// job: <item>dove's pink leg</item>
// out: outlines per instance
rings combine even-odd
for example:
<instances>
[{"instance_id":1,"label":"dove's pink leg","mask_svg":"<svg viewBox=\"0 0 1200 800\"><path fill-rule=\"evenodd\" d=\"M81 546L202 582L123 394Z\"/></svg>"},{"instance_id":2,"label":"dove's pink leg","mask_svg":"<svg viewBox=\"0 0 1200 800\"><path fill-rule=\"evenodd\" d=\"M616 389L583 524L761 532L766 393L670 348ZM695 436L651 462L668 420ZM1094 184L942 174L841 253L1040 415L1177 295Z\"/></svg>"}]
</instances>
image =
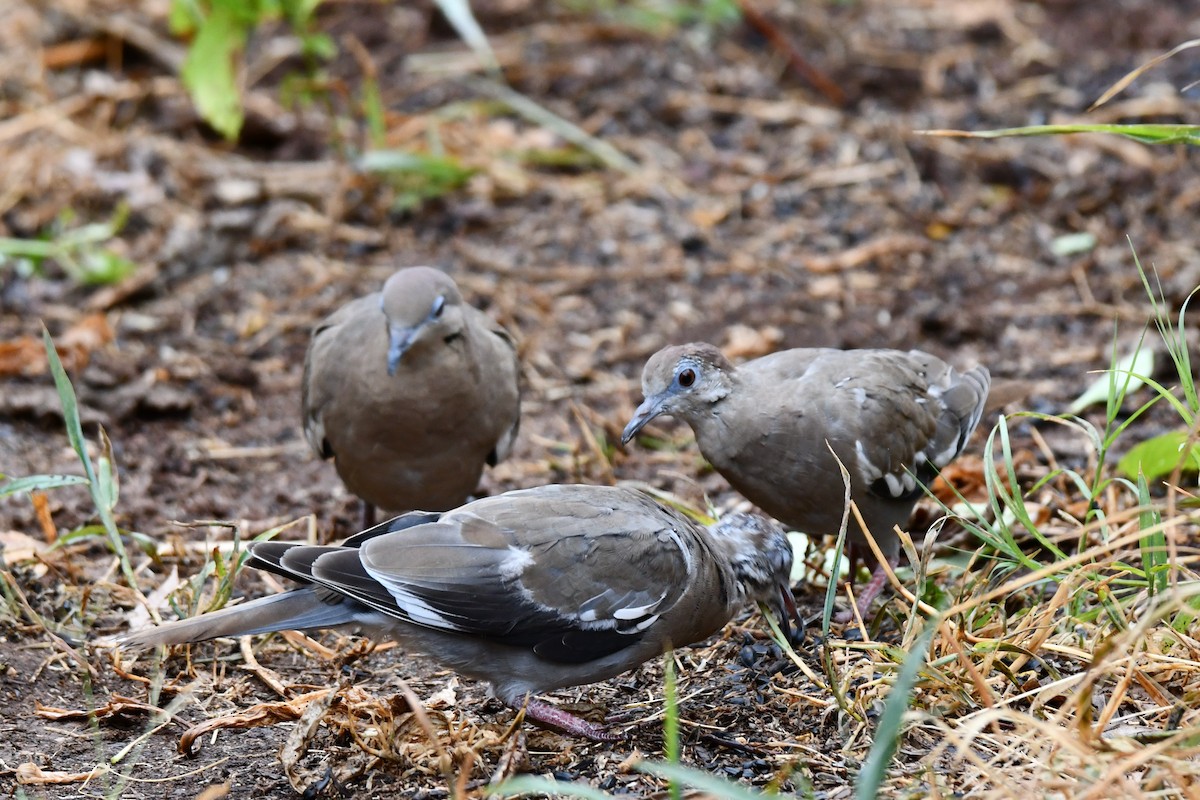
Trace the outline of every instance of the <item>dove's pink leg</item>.
<instances>
[{"instance_id":1,"label":"dove's pink leg","mask_svg":"<svg viewBox=\"0 0 1200 800\"><path fill-rule=\"evenodd\" d=\"M879 564L874 570L870 579L857 594L856 603L859 614L865 622L869 617L870 607L875 598L879 596L887 582L887 575L883 564ZM840 623L846 623L854 620L854 614L847 610L836 615L835 620ZM894 570L898 564L898 558L891 558L888 563Z\"/></svg>"},{"instance_id":2,"label":"dove's pink leg","mask_svg":"<svg viewBox=\"0 0 1200 800\"><path fill-rule=\"evenodd\" d=\"M548 703L536 699L530 698L525 706L526 714L530 717L565 732L585 737L597 741L619 741L622 737L609 731L601 726L587 721L577 716Z\"/></svg>"}]
</instances>

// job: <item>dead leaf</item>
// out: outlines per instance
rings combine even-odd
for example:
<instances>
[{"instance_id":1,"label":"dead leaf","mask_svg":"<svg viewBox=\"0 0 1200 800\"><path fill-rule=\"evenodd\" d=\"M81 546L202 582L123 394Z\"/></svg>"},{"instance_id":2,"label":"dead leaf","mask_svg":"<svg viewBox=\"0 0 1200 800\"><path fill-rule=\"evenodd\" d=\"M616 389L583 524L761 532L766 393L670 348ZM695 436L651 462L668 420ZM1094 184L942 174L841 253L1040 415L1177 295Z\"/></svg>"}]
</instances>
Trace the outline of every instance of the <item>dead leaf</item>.
<instances>
[{"instance_id":1,"label":"dead leaf","mask_svg":"<svg viewBox=\"0 0 1200 800\"><path fill-rule=\"evenodd\" d=\"M10 342L0 342L0 376L7 377L25 375L37 375L43 373L46 368L46 362L42 341L26 336Z\"/></svg>"},{"instance_id":2,"label":"dead leaf","mask_svg":"<svg viewBox=\"0 0 1200 800\"><path fill-rule=\"evenodd\" d=\"M51 544L57 541L57 530L52 518L47 495L40 491L34 491L29 495L34 508L36 517L41 528L45 542Z\"/></svg>"},{"instance_id":3,"label":"dead leaf","mask_svg":"<svg viewBox=\"0 0 1200 800\"><path fill-rule=\"evenodd\" d=\"M35 699L35 711L36 715L45 719L57 721L61 720L88 719L94 716L101 719L133 713L158 715L166 713L157 707L134 699L113 694L108 703L90 711L85 709L79 710L45 706Z\"/></svg>"},{"instance_id":4,"label":"dead leaf","mask_svg":"<svg viewBox=\"0 0 1200 800\"><path fill-rule=\"evenodd\" d=\"M770 326L757 330L745 325L737 324L729 328L727 334L727 342L722 349L723 353L732 361L756 358L770 353L777 349L784 339L784 334L780 329L774 326Z\"/></svg>"},{"instance_id":5,"label":"dead leaf","mask_svg":"<svg viewBox=\"0 0 1200 800\"><path fill-rule=\"evenodd\" d=\"M87 772L77 773L71 773L59 771L45 771L31 762L25 762L16 768L16 778L18 784L29 785L61 784L81 782L90 780L107 771L105 767L100 765Z\"/></svg>"},{"instance_id":6,"label":"dead leaf","mask_svg":"<svg viewBox=\"0 0 1200 800\"><path fill-rule=\"evenodd\" d=\"M231 783L227 781L223 783L211 785L204 789L201 793L196 796L195 800L217 800L229 796L231 787Z\"/></svg>"},{"instance_id":7,"label":"dead leaf","mask_svg":"<svg viewBox=\"0 0 1200 800\"><path fill-rule=\"evenodd\" d=\"M45 544L19 531L11 530L0 532L0 549L3 553L4 562L11 564L32 560L46 551Z\"/></svg>"},{"instance_id":8,"label":"dead leaf","mask_svg":"<svg viewBox=\"0 0 1200 800\"><path fill-rule=\"evenodd\" d=\"M298 794L305 796L314 793L309 790L316 784L320 784L324 779L301 767L303 759L322 719L329 712L330 706L337 700L338 689L328 689L305 696L319 695L303 709L303 714L297 714L295 718L302 720L290 732L280 752L280 760L289 781ZM179 747L184 748L182 739Z\"/></svg>"},{"instance_id":9,"label":"dead leaf","mask_svg":"<svg viewBox=\"0 0 1200 800\"><path fill-rule=\"evenodd\" d=\"M323 689L297 696L291 700L258 704L241 713L207 720L196 725L189 729L181 736L178 746L179 753L193 754L193 743L201 737L213 731L226 728L248 728L272 725L299 719L311 703L321 700L335 690Z\"/></svg>"},{"instance_id":10,"label":"dead leaf","mask_svg":"<svg viewBox=\"0 0 1200 800\"><path fill-rule=\"evenodd\" d=\"M88 364L92 352L114 340L114 333L104 314L97 313L85 316L56 339L55 346L65 368L70 371L78 371ZM41 337L26 336L7 342L0 342L0 377L34 376L46 373L48 366L43 343Z\"/></svg>"},{"instance_id":11,"label":"dead leaf","mask_svg":"<svg viewBox=\"0 0 1200 800\"><path fill-rule=\"evenodd\" d=\"M457 694L455 690L457 683L456 679L451 679L450 683L434 694L427 699L424 704L427 709L435 709L454 708L457 704Z\"/></svg>"},{"instance_id":12,"label":"dead leaf","mask_svg":"<svg viewBox=\"0 0 1200 800\"><path fill-rule=\"evenodd\" d=\"M732 210L728 204L716 201L712 202L701 203L689 211L687 216L689 221L703 231L709 231L728 218Z\"/></svg>"},{"instance_id":13,"label":"dead leaf","mask_svg":"<svg viewBox=\"0 0 1200 800\"><path fill-rule=\"evenodd\" d=\"M952 506L959 501L959 495L971 502L980 502L987 497L987 489L983 460L977 456L964 454L941 470L940 474L930 486L930 490L938 500L947 506Z\"/></svg>"}]
</instances>

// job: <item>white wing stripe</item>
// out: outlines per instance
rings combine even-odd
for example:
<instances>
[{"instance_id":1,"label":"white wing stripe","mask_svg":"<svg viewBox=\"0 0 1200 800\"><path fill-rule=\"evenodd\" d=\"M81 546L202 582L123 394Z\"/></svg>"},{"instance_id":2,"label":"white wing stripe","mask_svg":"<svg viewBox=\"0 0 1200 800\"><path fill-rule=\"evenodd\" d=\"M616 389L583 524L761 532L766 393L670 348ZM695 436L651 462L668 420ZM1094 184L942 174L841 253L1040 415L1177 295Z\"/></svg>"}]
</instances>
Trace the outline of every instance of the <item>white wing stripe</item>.
<instances>
[{"instance_id":1,"label":"white wing stripe","mask_svg":"<svg viewBox=\"0 0 1200 800\"><path fill-rule=\"evenodd\" d=\"M392 597L399 609L416 623L430 627L456 631L464 630L430 605L424 600L407 589L405 585L384 573L373 569L364 563L363 567L368 574L382 585Z\"/></svg>"},{"instance_id":2,"label":"white wing stripe","mask_svg":"<svg viewBox=\"0 0 1200 800\"><path fill-rule=\"evenodd\" d=\"M613 619L624 620L634 620L642 618L659 606L668 594L664 590L664 593L651 603L641 606L635 606L616 609L612 612Z\"/></svg>"}]
</instances>

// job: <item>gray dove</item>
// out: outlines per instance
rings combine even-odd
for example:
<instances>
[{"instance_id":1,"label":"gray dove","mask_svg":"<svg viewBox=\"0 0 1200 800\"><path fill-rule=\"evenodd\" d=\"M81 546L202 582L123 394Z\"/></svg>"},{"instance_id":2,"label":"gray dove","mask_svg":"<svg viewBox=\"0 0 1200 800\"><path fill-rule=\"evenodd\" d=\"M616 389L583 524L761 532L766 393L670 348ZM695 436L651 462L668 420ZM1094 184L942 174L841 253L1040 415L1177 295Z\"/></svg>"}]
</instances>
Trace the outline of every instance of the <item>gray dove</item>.
<instances>
[{"instance_id":1,"label":"gray dove","mask_svg":"<svg viewBox=\"0 0 1200 800\"><path fill-rule=\"evenodd\" d=\"M373 517L373 506L396 511L416 509L447 510L463 503L477 487L484 464L493 465L509 454L519 426L518 360L513 340L496 322L464 301L454 281L443 272L429 267L411 267L394 272L380 291L355 300L338 309L315 328L305 362L302 404L305 436L320 458L333 458L337 472L349 490L367 502L367 519Z\"/></svg>"},{"instance_id":2,"label":"gray dove","mask_svg":"<svg viewBox=\"0 0 1200 800\"><path fill-rule=\"evenodd\" d=\"M923 351L808 349L789 349L734 366L711 344L695 343L664 348L649 359L642 376L644 399L624 430L622 441L627 444L649 421L661 415L672 415L690 424L702 454L737 491L784 524L811 535L837 535L843 513L845 485L830 446L850 473L851 495L879 546L893 567L898 562L899 542L892 528L907 522L924 485L960 453L981 418L990 384L989 372L982 365L962 372ZM857 598L864 614L887 580L881 563ZM874 563L859 526L851 516L847 533L853 552L859 549L868 563Z\"/></svg>"},{"instance_id":3,"label":"gray dove","mask_svg":"<svg viewBox=\"0 0 1200 800\"><path fill-rule=\"evenodd\" d=\"M266 542L250 544L251 565L288 577L302 588L124 636L116 644L136 648L294 629L357 627L378 638L392 638L464 675L489 682L496 695L511 708L525 707L528 716L570 733L604 741L618 738L601 726L577 717L535 696L552 689L604 681L668 650L699 641L719 630L749 599L771 604L787 627L796 610L788 585L793 555L786 535L775 523L757 514L730 514L708 528L632 489L575 485L549 485L480 499L447 513L410 512L352 537L338 547Z\"/></svg>"}]
</instances>

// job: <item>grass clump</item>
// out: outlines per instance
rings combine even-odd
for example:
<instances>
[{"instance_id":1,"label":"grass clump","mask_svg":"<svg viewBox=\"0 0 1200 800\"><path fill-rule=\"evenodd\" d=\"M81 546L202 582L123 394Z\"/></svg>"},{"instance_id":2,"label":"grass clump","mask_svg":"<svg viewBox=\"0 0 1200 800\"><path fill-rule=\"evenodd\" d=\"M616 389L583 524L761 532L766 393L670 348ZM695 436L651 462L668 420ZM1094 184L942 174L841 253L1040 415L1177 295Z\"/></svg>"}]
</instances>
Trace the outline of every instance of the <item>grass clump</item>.
<instances>
[{"instance_id":1,"label":"grass clump","mask_svg":"<svg viewBox=\"0 0 1200 800\"><path fill-rule=\"evenodd\" d=\"M982 505L959 504L960 521L983 543L949 587L950 599L929 643L928 664L914 684L906 736L932 743L920 762L893 764L885 785L921 786L943 793L972 789L977 797L1005 797L1052 792L1059 797L1175 797L1200 783L1196 746L1200 741L1200 717L1189 700L1200 691L1200 645L1192 636L1200 606L1200 583L1194 570L1200 524L1196 490L1179 483L1192 455L1179 449L1150 473L1112 456L1134 438L1149 409L1165 400L1184 424L1171 441L1195 440L1194 377L1184 343L1185 301L1173 323L1143 272L1157 330L1175 368L1170 387L1112 357L1101 424L1080 417L1022 414L1000 418L988 437L983 468L987 499ZM1081 463L1062 464L1037 430L1044 425L1065 426L1089 444ZM1020 464L1037 454L1017 451L1013 424L1030 425L1046 472L1031 481ZM890 668L895 656L877 647L866 664L851 665L843 651L842 674L852 680ZM882 691L873 688L853 698L857 709L869 708ZM1154 396L1124 412L1139 385L1149 387ZM881 720L872 754L886 744Z\"/></svg>"}]
</instances>

